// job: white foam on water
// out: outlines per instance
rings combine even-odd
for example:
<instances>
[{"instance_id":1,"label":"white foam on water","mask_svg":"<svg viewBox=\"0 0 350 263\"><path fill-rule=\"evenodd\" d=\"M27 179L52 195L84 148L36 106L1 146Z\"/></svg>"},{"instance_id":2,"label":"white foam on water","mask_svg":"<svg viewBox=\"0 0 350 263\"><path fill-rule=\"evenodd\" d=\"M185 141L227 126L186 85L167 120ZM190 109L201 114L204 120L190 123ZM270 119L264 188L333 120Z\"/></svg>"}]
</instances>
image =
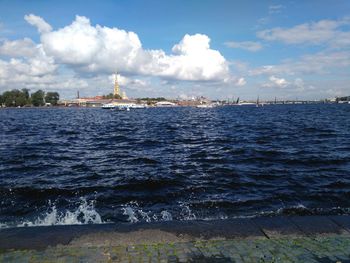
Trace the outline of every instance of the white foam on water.
<instances>
[{"instance_id":1,"label":"white foam on water","mask_svg":"<svg viewBox=\"0 0 350 263\"><path fill-rule=\"evenodd\" d=\"M135 223L139 221L135 214L135 211L130 207L124 207L123 210L123 215L129 216L128 217L128 221L132 223Z\"/></svg>"},{"instance_id":2,"label":"white foam on water","mask_svg":"<svg viewBox=\"0 0 350 263\"><path fill-rule=\"evenodd\" d=\"M224 220L229 218L227 215L223 214L218 214L220 215L210 216L205 217L202 219L206 221L217 220Z\"/></svg>"},{"instance_id":3,"label":"white foam on water","mask_svg":"<svg viewBox=\"0 0 350 263\"><path fill-rule=\"evenodd\" d=\"M171 213L169 213L169 212L165 210L161 212L162 220L165 221L172 221L173 219Z\"/></svg>"},{"instance_id":4,"label":"white foam on water","mask_svg":"<svg viewBox=\"0 0 350 263\"><path fill-rule=\"evenodd\" d=\"M138 203L136 201L134 202L130 202L122 207L123 215L125 215L128 217L127 220L132 223L143 221L147 222L158 221L158 218L156 214L154 214L152 215L151 211L146 212L141 208L140 208Z\"/></svg>"},{"instance_id":5,"label":"white foam on water","mask_svg":"<svg viewBox=\"0 0 350 263\"><path fill-rule=\"evenodd\" d=\"M94 201L88 202L86 199L82 198L79 207L72 211L59 212L55 205L53 205L49 201L49 208L47 212L43 215L39 216L34 220L27 220L15 225L4 224L0 223L0 228L17 227L47 226L56 225L71 225L94 224L100 224L104 223L101 218L99 214L95 209L94 205Z\"/></svg>"},{"instance_id":6,"label":"white foam on water","mask_svg":"<svg viewBox=\"0 0 350 263\"><path fill-rule=\"evenodd\" d=\"M196 220L197 218L196 216L192 211L189 206L189 205L182 203L180 203L180 207L182 208L180 214L181 218L179 219L184 220Z\"/></svg>"},{"instance_id":7,"label":"white foam on water","mask_svg":"<svg viewBox=\"0 0 350 263\"><path fill-rule=\"evenodd\" d=\"M172 213L166 210L155 212L151 211L147 211L136 202L130 202L122 206L122 214L127 216L127 221L131 223L144 222L157 222L177 220L181 221L196 220L216 220L220 219L223 220L231 218L250 218L262 216L271 216L283 214L285 208L286 209L309 210L317 213L328 212L318 208L308 209L304 204L297 204L293 206L280 208L274 211L262 211L252 215L247 215L229 216L224 213L219 213L212 215L201 216L200 214L196 215L191 209L189 204L185 203L179 203ZM33 220L28 220L17 223L0 223L0 229L12 227L25 227L40 226L63 225L101 224L106 223L102 219L100 215L95 209L95 202L82 198L79 206L75 209L63 211L59 211L56 206L57 205L49 203L49 207L46 213L45 213ZM328 211L336 210L340 210L348 214L350 213L350 208L333 207Z\"/></svg>"},{"instance_id":8,"label":"white foam on water","mask_svg":"<svg viewBox=\"0 0 350 263\"><path fill-rule=\"evenodd\" d=\"M142 222L151 222L168 221L172 221L174 218L172 214L167 210L163 210L159 213L154 212L150 211L144 211L135 200L134 202L130 202L122 207L123 215L127 215L127 221L131 223ZM184 221L189 220L193 220L197 219L196 215L192 212L189 206L181 202L179 206L180 210L179 217L174 219Z\"/></svg>"}]
</instances>

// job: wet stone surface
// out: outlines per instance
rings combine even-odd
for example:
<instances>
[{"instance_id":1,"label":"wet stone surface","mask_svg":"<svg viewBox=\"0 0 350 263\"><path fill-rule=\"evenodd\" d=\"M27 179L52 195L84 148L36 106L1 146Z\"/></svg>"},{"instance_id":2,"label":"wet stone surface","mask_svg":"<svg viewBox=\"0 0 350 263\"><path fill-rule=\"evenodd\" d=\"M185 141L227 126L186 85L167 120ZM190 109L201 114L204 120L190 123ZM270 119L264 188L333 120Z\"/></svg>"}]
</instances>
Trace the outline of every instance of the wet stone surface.
<instances>
[{"instance_id":1,"label":"wet stone surface","mask_svg":"<svg viewBox=\"0 0 350 263\"><path fill-rule=\"evenodd\" d=\"M204 262L293 262L350 262L350 236L333 235L331 236L309 237L286 237L268 239L264 238L235 239L229 240L217 240L174 243L146 244L141 245L90 247L83 247L61 246L50 247L43 250L4 250L0 252L0 262L129 262Z\"/></svg>"}]
</instances>

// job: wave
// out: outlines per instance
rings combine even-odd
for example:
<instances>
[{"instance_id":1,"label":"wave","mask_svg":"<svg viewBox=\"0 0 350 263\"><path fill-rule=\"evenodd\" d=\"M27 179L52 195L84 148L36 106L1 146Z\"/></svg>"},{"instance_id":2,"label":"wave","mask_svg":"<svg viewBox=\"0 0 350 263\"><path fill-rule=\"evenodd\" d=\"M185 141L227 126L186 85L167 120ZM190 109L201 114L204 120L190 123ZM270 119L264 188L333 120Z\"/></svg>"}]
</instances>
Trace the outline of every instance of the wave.
<instances>
[{"instance_id":1,"label":"wave","mask_svg":"<svg viewBox=\"0 0 350 263\"><path fill-rule=\"evenodd\" d=\"M205 209L203 211L199 210L193 211L193 204L179 203L178 207L173 208L171 212L164 210L159 213L149 211L145 211L145 209L139 206L137 202L131 202L123 207L123 215L127 215L127 221L131 223L144 222L149 222L170 221L174 220L178 221L201 220L207 221L214 220L236 219L249 218L280 216L295 216L318 215L341 215L350 214L350 208L344 207L316 208L308 207L300 203L295 205L280 208L273 210L260 211L252 214L231 215L221 211L217 211L213 213L202 213Z\"/></svg>"},{"instance_id":2,"label":"wave","mask_svg":"<svg viewBox=\"0 0 350 263\"><path fill-rule=\"evenodd\" d=\"M80 198L81 202L79 206L73 211L67 210L64 212L62 212L57 209L55 204L51 204L49 200L49 207L46 213L37 217L36 219L32 220L26 220L17 224L8 224L0 223L0 228L17 227L26 227L41 226L64 225L71 225L94 224L100 224L105 223L102 219L100 215L95 209L94 202L93 200L88 202L85 198Z\"/></svg>"},{"instance_id":3,"label":"wave","mask_svg":"<svg viewBox=\"0 0 350 263\"><path fill-rule=\"evenodd\" d=\"M266 211L264 211L260 212L253 216L254 217L265 216L298 216L319 215L349 215L350 213L350 208L348 207L334 207L326 208L308 207L302 204L298 204L296 205L287 207L283 207L276 210Z\"/></svg>"},{"instance_id":4,"label":"wave","mask_svg":"<svg viewBox=\"0 0 350 263\"><path fill-rule=\"evenodd\" d=\"M285 216L325 215L333 215L350 214L350 208L343 207L321 208L317 208L307 207L301 203L295 205L278 208L274 210L267 210L244 214L227 214L221 210L212 211L212 213L207 213L206 209L196 209L194 204L179 202L177 206L169 209L164 209L157 211L140 206L136 201L129 202L121 206L118 214L124 216L124 219L110 220L105 221L101 215L95 210L95 200L88 201L84 198L80 198L81 202L76 209L61 211L55 205L50 202L47 211L33 220L25 220L18 223L0 223L0 228L45 226L60 225L73 225L94 224L115 223L122 222L137 223L144 222L149 223L153 222L176 221L181 221L202 220L207 221L216 220L237 219L262 217Z\"/></svg>"},{"instance_id":5,"label":"wave","mask_svg":"<svg viewBox=\"0 0 350 263\"><path fill-rule=\"evenodd\" d=\"M150 222L169 221L176 220L183 221L192 220L196 220L197 216L193 213L188 204L180 203L178 208L180 209L179 216L175 217L169 211L165 210L159 211L161 212L144 211L144 209L140 207L138 203L135 201L127 204L123 206L122 211L123 211L123 215L127 216L127 221L131 223L142 222Z\"/></svg>"}]
</instances>

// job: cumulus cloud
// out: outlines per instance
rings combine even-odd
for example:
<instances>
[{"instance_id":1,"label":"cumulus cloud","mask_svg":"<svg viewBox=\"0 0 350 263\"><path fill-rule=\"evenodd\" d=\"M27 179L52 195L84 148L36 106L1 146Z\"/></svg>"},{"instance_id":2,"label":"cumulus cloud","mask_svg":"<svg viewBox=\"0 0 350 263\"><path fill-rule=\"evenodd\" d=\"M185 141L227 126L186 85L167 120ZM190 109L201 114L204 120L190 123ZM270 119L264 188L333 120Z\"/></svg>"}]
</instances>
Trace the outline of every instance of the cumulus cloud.
<instances>
[{"instance_id":1,"label":"cumulus cloud","mask_svg":"<svg viewBox=\"0 0 350 263\"><path fill-rule=\"evenodd\" d=\"M190 35L186 34L179 44L176 44L172 49L174 54L170 55L153 56L153 60L157 63L157 70L159 75L177 79L190 80L219 80L226 81L229 77L229 73L228 64L224 57L216 50L210 49L210 40L208 36L200 34Z\"/></svg>"},{"instance_id":2,"label":"cumulus cloud","mask_svg":"<svg viewBox=\"0 0 350 263\"><path fill-rule=\"evenodd\" d=\"M52 30L50 26L40 17L34 15L30 15L25 17L29 23L37 27L41 35L41 43L43 48L47 55L53 58L59 63L70 66L76 70L82 72L104 73L109 74L117 71L130 75L149 75L172 79L196 81L220 80L224 81L230 78L227 60L218 51L210 48L210 40L208 36L200 34L190 35L185 35L181 41L172 47L172 54L167 54L162 50L148 50L143 48L140 40L137 34L116 28L103 27L99 25L93 26L88 18L81 16L76 16L76 19L69 25L63 28L56 30Z\"/></svg>"},{"instance_id":3,"label":"cumulus cloud","mask_svg":"<svg viewBox=\"0 0 350 263\"><path fill-rule=\"evenodd\" d=\"M24 18L28 23L32 25L37 27L38 31L41 33L46 33L51 31L52 29L52 28L45 20L38 16L31 14L27 15L25 15Z\"/></svg>"},{"instance_id":4,"label":"cumulus cloud","mask_svg":"<svg viewBox=\"0 0 350 263\"><path fill-rule=\"evenodd\" d=\"M52 80L52 76L56 71L58 67L52 58L47 56L41 45L37 45L31 40L26 38L24 39L16 40L12 41L6 40L0 45L0 54L10 59L0 59L0 86L8 88L16 88L25 87L29 88L32 84L40 86L40 85L49 84L50 80Z\"/></svg>"},{"instance_id":5,"label":"cumulus cloud","mask_svg":"<svg viewBox=\"0 0 350 263\"><path fill-rule=\"evenodd\" d=\"M260 42L248 41L237 42L233 41L228 41L230 42L225 42L225 44L227 47L234 48L238 48L254 52L261 50L263 46L262 45Z\"/></svg>"},{"instance_id":6,"label":"cumulus cloud","mask_svg":"<svg viewBox=\"0 0 350 263\"><path fill-rule=\"evenodd\" d=\"M342 30L341 26L350 24L349 19L343 19L341 20L321 20L317 22L306 23L302 24L289 28L284 28L278 27L270 29L260 31L256 34L260 38L269 41L279 41L288 44L301 44L322 45L326 44L333 48L339 48L348 46L350 43L350 31Z\"/></svg>"},{"instance_id":7,"label":"cumulus cloud","mask_svg":"<svg viewBox=\"0 0 350 263\"><path fill-rule=\"evenodd\" d=\"M37 50L36 45L32 40L28 38L23 38L25 39L15 40L13 41L5 40L1 43L0 48L0 55L2 55L12 57L31 57L35 56L36 53L37 55Z\"/></svg>"},{"instance_id":8,"label":"cumulus cloud","mask_svg":"<svg viewBox=\"0 0 350 263\"><path fill-rule=\"evenodd\" d=\"M270 76L269 78L269 82L265 83L262 85L263 87L272 88L285 88L290 83L283 78L279 78L274 76Z\"/></svg>"},{"instance_id":9,"label":"cumulus cloud","mask_svg":"<svg viewBox=\"0 0 350 263\"><path fill-rule=\"evenodd\" d=\"M129 86L127 87L134 86L139 86L137 87L145 86L149 83L148 82L140 79L134 78L129 78L125 76L123 76L119 74L117 74L117 79L119 84L123 86ZM110 81L110 85L112 85L114 83L115 79L115 74L113 74L108 77L108 78Z\"/></svg>"},{"instance_id":10,"label":"cumulus cloud","mask_svg":"<svg viewBox=\"0 0 350 263\"><path fill-rule=\"evenodd\" d=\"M33 45L32 41L22 40L17 41L7 41L2 45L0 47L0 54L16 57L15 52L17 46L18 50L17 56L20 58L14 58L12 57L9 61L5 60L0 60L2 68L2 73L7 72L11 75L13 73L20 73L32 76L40 76L53 73L56 70L57 66L52 58L47 56L43 49L41 45ZM4 75L0 75L0 76L4 77Z\"/></svg>"}]
</instances>

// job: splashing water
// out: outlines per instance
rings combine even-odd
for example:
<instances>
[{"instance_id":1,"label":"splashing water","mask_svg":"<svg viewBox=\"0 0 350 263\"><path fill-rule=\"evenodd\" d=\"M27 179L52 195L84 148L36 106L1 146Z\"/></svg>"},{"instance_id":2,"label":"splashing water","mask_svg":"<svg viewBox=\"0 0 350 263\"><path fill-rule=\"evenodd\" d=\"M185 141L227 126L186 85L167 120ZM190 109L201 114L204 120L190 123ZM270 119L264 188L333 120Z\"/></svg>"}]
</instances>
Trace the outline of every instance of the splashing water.
<instances>
[{"instance_id":1,"label":"splashing water","mask_svg":"<svg viewBox=\"0 0 350 263\"><path fill-rule=\"evenodd\" d=\"M124 212L123 210L123 215L124 215L128 216L128 221L132 223L135 223L139 221L135 214L135 211L130 207L127 207L123 208Z\"/></svg>"},{"instance_id":2,"label":"splashing water","mask_svg":"<svg viewBox=\"0 0 350 263\"><path fill-rule=\"evenodd\" d=\"M197 219L196 215L192 212L190 208L187 204L181 203L179 205L179 211L180 209L179 215L174 218L172 214L168 210L163 210L159 213L150 211L144 211L139 205L136 201L128 203L122 207L123 215L127 216L127 221L131 223L142 222L155 222L162 221L183 220L193 220Z\"/></svg>"},{"instance_id":3,"label":"splashing water","mask_svg":"<svg viewBox=\"0 0 350 263\"><path fill-rule=\"evenodd\" d=\"M17 226L29 226L39 226L62 225L66 225L89 224L99 224L103 223L100 215L95 209L94 205L94 201L90 201L89 204L86 199L81 198L81 202L78 208L74 211L59 212L54 204L52 206L50 201L49 203L50 207L47 213L43 216L39 216L36 220L32 221L25 221Z\"/></svg>"},{"instance_id":4,"label":"splashing water","mask_svg":"<svg viewBox=\"0 0 350 263\"><path fill-rule=\"evenodd\" d=\"M162 220L165 221L172 221L173 219L171 214L167 211L163 211L161 212Z\"/></svg>"},{"instance_id":5,"label":"splashing water","mask_svg":"<svg viewBox=\"0 0 350 263\"><path fill-rule=\"evenodd\" d=\"M192 211L189 206L190 205L188 205L184 203L180 203L181 210L180 214L182 219L185 220L196 220L197 218L196 216Z\"/></svg>"}]
</instances>

